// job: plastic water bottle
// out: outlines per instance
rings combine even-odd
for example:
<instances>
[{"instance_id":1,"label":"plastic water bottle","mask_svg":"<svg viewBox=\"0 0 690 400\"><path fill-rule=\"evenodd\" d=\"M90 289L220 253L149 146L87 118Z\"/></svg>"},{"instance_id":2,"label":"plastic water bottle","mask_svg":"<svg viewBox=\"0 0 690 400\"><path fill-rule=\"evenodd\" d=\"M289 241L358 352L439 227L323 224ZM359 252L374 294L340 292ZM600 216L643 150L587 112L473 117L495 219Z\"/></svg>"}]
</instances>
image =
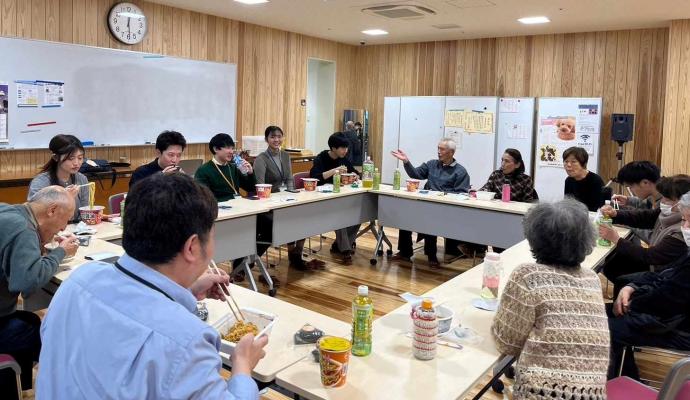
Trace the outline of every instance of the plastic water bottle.
<instances>
[{"instance_id":1,"label":"plastic water bottle","mask_svg":"<svg viewBox=\"0 0 690 400\"><path fill-rule=\"evenodd\" d=\"M375 170L374 164L370 157L368 156L362 167L362 188L373 188L373 177Z\"/></svg>"},{"instance_id":2,"label":"plastic water bottle","mask_svg":"<svg viewBox=\"0 0 690 400\"><path fill-rule=\"evenodd\" d=\"M340 191L341 178L340 173L338 170L334 176L333 174L333 193L339 193Z\"/></svg>"},{"instance_id":3,"label":"plastic water bottle","mask_svg":"<svg viewBox=\"0 0 690 400\"><path fill-rule=\"evenodd\" d=\"M358 288L358 294L352 302L352 313L353 317L352 328L352 354L356 356L366 356L370 354L372 349L372 332L373 310L373 304L372 300L368 295L368 287L361 284Z\"/></svg>"},{"instance_id":4,"label":"plastic water bottle","mask_svg":"<svg viewBox=\"0 0 690 400\"><path fill-rule=\"evenodd\" d=\"M234 155L233 161L237 167L241 174L246 175L248 171L244 163L244 159L241 157L239 152L236 152Z\"/></svg>"},{"instance_id":5,"label":"plastic water bottle","mask_svg":"<svg viewBox=\"0 0 690 400\"><path fill-rule=\"evenodd\" d=\"M605 225L611 227L612 227L613 223L611 218L608 216L602 214L598 220L598 224L601 225ZM601 237L600 236L597 240L597 244L604 247L610 247L612 243L608 240ZM610 206L610 200L606 200L605 203L606 206Z\"/></svg>"},{"instance_id":6,"label":"plastic water bottle","mask_svg":"<svg viewBox=\"0 0 690 400\"><path fill-rule=\"evenodd\" d=\"M438 321L431 299L424 299L421 304L414 309L411 314L413 321L413 353L415 357L421 360L430 360L436 357L438 328Z\"/></svg>"},{"instance_id":7,"label":"plastic water bottle","mask_svg":"<svg viewBox=\"0 0 690 400\"><path fill-rule=\"evenodd\" d=\"M368 171L373 176L374 171L375 167L373 161L372 161L370 156L367 156L367 158L363 163L362 167L362 171L363 173Z\"/></svg>"},{"instance_id":8,"label":"plastic water bottle","mask_svg":"<svg viewBox=\"0 0 690 400\"><path fill-rule=\"evenodd\" d=\"M401 173L399 169L397 169L394 171L393 182L393 190L400 190L401 180Z\"/></svg>"},{"instance_id":9,"label":"plastic water bottle","mask_svg":"<svg viewBox=\"0 0 690 400\"><path fill-rule=\"evenodd\" d=\"M374 172L373 181L373 187L371 187L375 190L379 190L380 188L381 179L381 175L378 168L375 168Z\"/></svg>"},{"instance_id":10,"label":"plastic water bottle","mask_svg":"<svg viewBox=\"0 0 690 400\"><path fill-rule=\"evenodd\" d=\"M498 293L502 268L501 260L499 254L494 252L487 252L484 259L483 266L482 288L480 293L482 298L493 300L498 298Z\"/></svg>"}]
</instances>

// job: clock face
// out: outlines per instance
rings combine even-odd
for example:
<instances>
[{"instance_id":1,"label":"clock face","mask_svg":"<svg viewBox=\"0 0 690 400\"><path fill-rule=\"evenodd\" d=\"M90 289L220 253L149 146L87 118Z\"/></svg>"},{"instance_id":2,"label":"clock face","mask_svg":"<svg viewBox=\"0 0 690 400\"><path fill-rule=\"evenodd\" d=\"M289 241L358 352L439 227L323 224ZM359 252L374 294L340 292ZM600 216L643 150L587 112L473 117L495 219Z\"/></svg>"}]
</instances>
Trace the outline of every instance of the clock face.
<instances>
[{"instance_id":1,"label":"clock face","mask_svg":"<svg viewBox=\"0 0 690 400\"><path fill-rule=\"evenodd\" d=\"M120 41L126 44L136 44L142 41L147 31L147 20L142 10L137 6L131 3L119 3L112 7L108 18L108 22L111 33Z\"/></svg>"}]
</instances>

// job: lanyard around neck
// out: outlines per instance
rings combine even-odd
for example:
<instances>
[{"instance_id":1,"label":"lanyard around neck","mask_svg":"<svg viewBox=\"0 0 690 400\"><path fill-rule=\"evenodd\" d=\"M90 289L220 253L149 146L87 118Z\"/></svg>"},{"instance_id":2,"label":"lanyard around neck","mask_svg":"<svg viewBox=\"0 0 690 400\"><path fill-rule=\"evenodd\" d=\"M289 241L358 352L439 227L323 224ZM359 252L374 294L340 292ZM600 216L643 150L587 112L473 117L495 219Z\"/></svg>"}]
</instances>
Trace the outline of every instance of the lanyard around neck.
<instances>
[{"instance_id":1,"label":"lanyard around neck","mask_svg":"<svg viewBox=\"0 0 690 400\"><path fill-rule=\"evenodd\" d=\"M221 176L226 182L234 192L235 196L239 194L237 190L230 180L225 176L219 167L216 163L212 161L218 172Z\"/></svg>"},{"instance_id":2,"label":"lanyard around neck","mask_svg":"<svg viewBox=\"0 0 690 400\"><path fill-rule=\"evenodd\" d=\"M129 277L142 284L154 290L159 292L172 301L175 302L173 298L161 289L152 283L148 281L129 271L123 267L116 261L114 264L115 267Z\"/></svg>"}]
</instances>

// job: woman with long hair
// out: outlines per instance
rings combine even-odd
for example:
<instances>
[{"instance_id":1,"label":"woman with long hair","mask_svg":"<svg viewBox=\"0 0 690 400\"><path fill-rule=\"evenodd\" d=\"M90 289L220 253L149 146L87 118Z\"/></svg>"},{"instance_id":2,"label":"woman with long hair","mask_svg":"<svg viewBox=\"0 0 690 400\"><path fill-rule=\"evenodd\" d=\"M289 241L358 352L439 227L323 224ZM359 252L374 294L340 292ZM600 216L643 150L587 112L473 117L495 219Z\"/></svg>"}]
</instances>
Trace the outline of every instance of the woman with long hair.
<instances>
[{"instance_id":1,"label":"woman with long hair","mask_svg":"<svg viewBox=\"0 0 690 400\"><path fill-rule=\"evenodd\" d=\"M88 179L79 170L84 161L85 150L79 139L72 135L59 134L53 137L49 143L49 149L51 153L51 158L43 167L41 173L32 179L29 188L28 200L32 198L34 194L45 187L53 185L58 185L66 188L75 199L76 206L73 221L79 220L79 207L89 206L89 188L85 186L79 187L79 185L88 184Z\"/></svg>"}]
</instances>

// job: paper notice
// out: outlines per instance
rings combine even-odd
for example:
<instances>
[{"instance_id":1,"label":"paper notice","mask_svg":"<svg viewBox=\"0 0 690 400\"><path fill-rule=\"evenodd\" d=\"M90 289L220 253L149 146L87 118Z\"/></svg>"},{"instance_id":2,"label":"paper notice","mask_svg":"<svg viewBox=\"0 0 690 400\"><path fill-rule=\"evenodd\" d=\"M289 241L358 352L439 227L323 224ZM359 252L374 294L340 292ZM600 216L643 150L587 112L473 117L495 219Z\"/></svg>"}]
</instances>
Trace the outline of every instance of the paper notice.
<instances>
[{"instance_id":1,"label":"paper notice","mask_svg":"<svg viewBox=\"0 0 690 400\"><path fill-rule=\"evenodd\" d=\"M464 128L466 123L465 118L466 113L462 110L446 110L445 117L444 126L449 127Z\"/></svg>"},{"instance_id":2,"label":"paper notice","mask_svg":"<svg viewBox=\"0 0 690 400\"><path fill-rule=\"evenodd\" d=\"M43 102L42 107L60 107L64 106L64 84L61 82L42 82Z\"/></svg>"},{"instance_id":3,"label":"paper notice","mask_svg":"<svg viewBox=\"0 0 690 400\"><path fill-rule=\"evenodd\" d=\"M501 98L499 102L499 113L519 113L520 101L521 100L513 98Z\"/></svg>"},{"instance_id":4,"label":"paper notice","mask_svg":"<svg viewBox=\"0 0 690 400\"><path fill-rule=\"evenodd\" d=\"M9 102L9 87L8 83L4 82L0 82L0 143L5 143L9 142L8 129L7 122Z\"/></svg>"},{"instance_id":5,"label":"paper notice","mask_svg":"<svg viewBox=\"0 0 690 400\"><path fill-rule=\"evenodd\" d=\"M446 128L445 131L445 137L454 140L456 144L456 150L458 150L462 148L462 138L464 131L463 129L459 128Z\"/></svg>"},{"instance_id":6,"label":"paper notice","mask_svg":"<svg viewBox=\"0 0 690 400\"><path fill-rule=\"evenodd\" d=\"M494 113L488 112L466 112L466 122L465 129L467 132L478 133L484 133L488 134L493 133L493 121Z\"/></svg>"},{"instance_id":7,"label":"paper notice","mask_svg":"<svg viewBox=\"0 0 690 400\"><path fill-rule=\"evenodd\" d=\"M39 89L38 85L34 82L17 82L17 107L38 107L39 97Z\"/></svg>"},{"instance_id":8,"label":"paper notice","mask_svg":"<svg viewBox=\"0 0 690 400\"><path fill-rule=\"evenodd\" d=\"M591 135L600 133L600 129L599 122L600 122L599 115L598 105L580 104L578 107L578 113L576 117L576 127L575 131L579 134L587 134Z\"/></svg>"},{"instance_id":9,"label":"paper notice","mask_svg":"<svg viewBox=\"0 0 690 400\"><path fill-rule=\"evenodd\" d=\"M528 131L527 127L523 124L504 122L504 129L507 133L508 138L511 139L525 140L529 138Z\"/></svg>"}]
</instances>

